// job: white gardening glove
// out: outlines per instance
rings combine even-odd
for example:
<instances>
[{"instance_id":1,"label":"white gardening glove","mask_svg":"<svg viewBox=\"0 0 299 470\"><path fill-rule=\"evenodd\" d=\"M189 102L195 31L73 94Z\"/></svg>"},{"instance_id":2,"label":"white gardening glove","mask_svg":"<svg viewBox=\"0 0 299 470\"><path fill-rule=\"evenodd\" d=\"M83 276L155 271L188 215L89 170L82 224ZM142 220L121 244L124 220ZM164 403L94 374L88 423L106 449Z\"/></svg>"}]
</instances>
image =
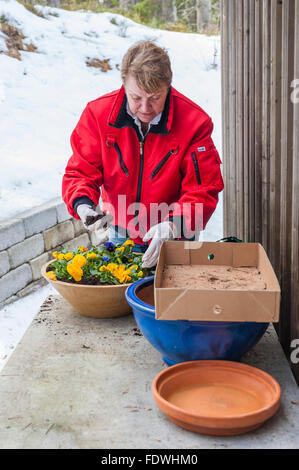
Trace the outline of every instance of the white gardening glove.
<instances>
[{"instance_id":1,"label":"white gardening glove","mask_svg":"<svg viewBox=\"0 0 299 470\"><path fill-rule=\"evenodd\" d=\"M166 222L162 222L151 227L149 231L144 235L143 240L145 242L151 241L150 245L144 254L142 258L142 267L147 268L151 267L156 265L158 260L161 247L164 241L170 240L175 238L174 228L172 223Z\"/></svg>"},{"instance_id":2,"label":"white gardening glove","mask_svg":"<svg viewBox=\"0 0 299 470\"><path fill-rule=\"evenodd\" d=\"M92 209L91 205L85 204L80 204L77 208L77 213L82 221L85 228L91 231L98 232L105 230L109 227L111 222L114 218L108 214L103 212L99 213ZM104 216L93 223L87 223L89 222L88 218L98 217L100 215Z\"/></svg>"}]
</instances>

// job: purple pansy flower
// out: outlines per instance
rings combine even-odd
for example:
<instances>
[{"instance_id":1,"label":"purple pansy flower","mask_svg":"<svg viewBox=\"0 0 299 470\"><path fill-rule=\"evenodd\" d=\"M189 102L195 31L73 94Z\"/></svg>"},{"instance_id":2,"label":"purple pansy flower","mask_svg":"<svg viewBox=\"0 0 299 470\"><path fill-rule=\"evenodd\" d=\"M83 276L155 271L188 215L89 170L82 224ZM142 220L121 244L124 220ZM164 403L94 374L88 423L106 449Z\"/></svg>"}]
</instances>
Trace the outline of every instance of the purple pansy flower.
<instances>
[{"instance_id":1,"label":"purple pansy flower","mask_svg":"<svg viewBox=\"0 0 299 470\"><path fill-rule=\"evenodd\" d=\"M113 243L111 242L105 242L104 245L105 246L107 250L111 252L115 250L115 247Z\"/></svg>"}]
</instances>

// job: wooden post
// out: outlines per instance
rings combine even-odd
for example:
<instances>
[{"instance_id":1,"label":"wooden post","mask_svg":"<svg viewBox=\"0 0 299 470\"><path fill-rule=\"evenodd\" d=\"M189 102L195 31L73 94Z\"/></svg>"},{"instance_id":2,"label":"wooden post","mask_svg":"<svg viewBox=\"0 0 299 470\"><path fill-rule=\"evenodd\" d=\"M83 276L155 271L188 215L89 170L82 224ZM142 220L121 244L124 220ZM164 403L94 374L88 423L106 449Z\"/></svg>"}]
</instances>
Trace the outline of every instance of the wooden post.
<instances>
[{"instance_id":1,"label":"wooden post","mask_svg":"<svg viewBox=\"0 0 299 470\"><path fill-rule=\"evenodd\" d=\"M250 7L248 1L244 0L243 5L243 25L244 23L243 33L243 93L243 150L242 158L243 164L243 209L244 213L243 222L243 240L247 243L249 240L249 198L250 196L249 191L250 171L249 136L249 122L250 118L249 111L249 85L250 57L250 20L249 9Z\"/></svg>"},{"instance_id":2,"label":"wooden post","mask_svg":"<svg viewBox=\"0 0 299 470\"><path fill-rule=\"evenodd\" d=\"M282 152L282 145L281 141L282 137L281 118L282 95L281 84L283 69L282 61L284 57L283 45L286 41L286 34L282 32L282 4L278 2L274 2L272 9L271 26L271 39L270 52L271 56L270 67L271 78L270 85L270 168L269 180L270 182L269 195L269 226L278 228L272 232L269 241L269 257L276 273L279 275L280 269L280 229L281 225L280 214L280 198L281 174ZM282 53L277 53L277 51L282 51Z\"/></svg>"},{"instance_id":3,"label":"wooden post","mask_svg":"<svg viewBox=\"0 0 299 470\"><path fill-rule=\"evenodd\" d=\"M256 6L255 2L252 2L249 10L249 146L248 144L249 152L248 156L249 160L248 168L249 166L249 180L248 184L249 188L248 209L249 224L248 233L248 241L255 242L255 40L256 36L255 29L255 17L256 15L255 10Z\"/></svg>"},{"instance_id":4,"label":"wooden post","mask_svg":"<svg viewBox=\"0 0 299 470\"><path fill-rule=\"evenodd\" d=\"M229 4L228 2L221 2L221 14L220 14L222 38L221 45L221 60L222 94L221 98L222 114L222 152L221 156L223 161L223 178L225 181L229 181L229 156L228 158L229 152L228 148L229 138L228 134L229 132L229 95L228 91L229 87L228 69L227 65L228 61L228 43L229 45L228 30ZM228 222L228 211L223 212L223 233L229 233ZM225 186L223 194L224 203L224 207L229 207L229 184L228 187Z\"/></svg>"},{"instance_id":5,"label":"wooden post","mask_svg":"<svg viewBox=\"0 0 299 470\"><path fill-rule=\"evenodd\" d=\"M292 197L292 212L291 235L291 268L292 272L290 289L291 303L291 333L290 338L291 342L299 339L299 263L298 259L299 247L299 93L297 93L297 98L293 103L293 166ZM294 18L296 18L294 36L294 79L299 80L299 0L295 0L294 11L295 11ZM293 361L292 366L293 370L297 379L299 379L299 363L294 363Z\"/></svg>"},{"instance_id":6,"label":"wooden post","mask_svg":"<svg viewBox=\"0 0 299 470\"><path fill-rule=\"evenodd\" d=\"M243 179L244 175L243 160L243 123L244 119L243 112L243 37L244 33L243 28L243 0L236 3L236 156L235 160L236 164L235 196L236 200L235 204L236 206L236 230L239 236L242 240L244 239L243 220L243 208L244 188Z\"/></svg>"},{"instance_id":7,"label":"wooden post","mask_svg":"<svg viewBox=\"0 0 299 470\"><path fill-rule=\"evenodd\" d=\"M254 154L255 162L254 166L255 174L255 186L254 190L255 208L255 218L254 222L255 226L255 242L262 242L261 229L262 231L262 214L261 205L262 197L261 178L262 158L261 160L262 152L262 85L263 81L262 72L262 35L263 17L262 0L255 0L255 98L255 143Z\"/></svg>"},{"instance_id":8,"label":"wooden post","mask_svg":"<svg viewBox=\"0 0 299 470\"><path fill-rule=\"evenodd\" d=\"M229 167L229 198L228 205L229 203L230 216L229 218L230 222L228 226L229 234L233 236L237 235L236 228L236 216L237 218L236 209L236 71L236 39L235 16L235 9L234 0L229 0L229 20L228 24L229 36L229 47L228 60L231 65L228 70L229 72L229 88L228 92L229 96L229 130L230 134L229 139L229 149L228 149L230 157L226 163Z\"/></svg>"},{"instance_id":9,"label":"wooden post","mask_svg":"<svg viewBox=\"0 0 299 470\"><path fill-rule=\"evenodd\" d=\"M270 53L271 31L271 0L263 0L262 5L263 13L262 36L262 105L261 142L261 176L261 202L260 206L261 212L261 242L266 251L268 252L269 242L269 235L270 233L268 229L269 225L269 188L270 144L270 76L271 72ZM256 158L260 158L258 154Z\"/></svg>"}]
</instances>

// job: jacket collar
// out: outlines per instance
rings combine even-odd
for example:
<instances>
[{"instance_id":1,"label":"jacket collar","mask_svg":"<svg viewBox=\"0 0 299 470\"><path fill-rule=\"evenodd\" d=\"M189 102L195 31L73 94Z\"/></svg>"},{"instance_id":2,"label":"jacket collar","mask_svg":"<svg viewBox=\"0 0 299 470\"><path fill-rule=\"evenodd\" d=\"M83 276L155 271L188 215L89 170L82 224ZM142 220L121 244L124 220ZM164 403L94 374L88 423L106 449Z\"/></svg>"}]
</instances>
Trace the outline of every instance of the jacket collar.
<instances>
[{"instance_id":1,"label":"jacket collar","mask_svg":"<svg viewBox=\"0 0 299 470\"><path fill-rule=\"evenodd\" d=\"M134 128L138 135L140 135L138 127L135 123L133 118L128 114L126 110L127 98L125 93L124 86L122 86L119 91L113 104L108 120L108 125L120 129L126 127L130 127ZM151 126L149 133L153 133L163 135L167 135L170 131L172 125L173 117L173 98L172 87L170 87L166 99L164 107L161 118L158 124Z\"/></svg>"}]
</instances>

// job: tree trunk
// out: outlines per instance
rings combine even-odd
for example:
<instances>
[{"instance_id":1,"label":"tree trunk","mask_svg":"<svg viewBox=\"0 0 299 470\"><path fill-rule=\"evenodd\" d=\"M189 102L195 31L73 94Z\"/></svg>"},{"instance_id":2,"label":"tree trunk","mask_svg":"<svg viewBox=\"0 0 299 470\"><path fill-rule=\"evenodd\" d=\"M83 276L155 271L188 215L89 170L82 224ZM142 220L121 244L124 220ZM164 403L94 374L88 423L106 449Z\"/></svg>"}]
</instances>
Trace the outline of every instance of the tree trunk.
<instances>
[{"instance_id":1,"label":"tree trunk","mask_svg":"<svg viewBox=\"0 0 299 470\"><path fill-rule=\"evenodd\" d=\"M197 27L197 31L199 31L203 30L210 24L211 20L211 0L196 0L196 7Z\"/></svg>"},{"instance_id":2,"label":"tree trunk","mask_svg":"<svg viewBox=\"0 0 299 470\"><path fill-rule=\"evenodd\" d=\"M171 20L172 16L172 6L170 1L168 0L162 0L162 19L166 22Z\"/></svg>"},{"instance_id":3,"label":"tree trunk","mask_svg":"<svg viewBox=\"0 0 299 470\"><path fill-rule=\"evenodd\" d=\"M173 21L175 24L178 20L177 10L176 1L174 0L172 0L172 15Z\"/></svg>"},{"instance_id":4,"label":"tree trunk","mask_svg":"<svg viewBox=\"0 0 299 470\"><path fill-rule=\"evenodd\" d=\"M60 0L48 0L47 3L50 7L60 8L61 4Z\"/></svg>"},{"instance_id":5,"label":"tree trunk","mask_svg":"<svg viewBox=\"0 0 299 470\"><path fill-rule=\"evenodd\" d=\"M108 7L106 8L111 8L111 0L99 0L100 5L103 6Z\"/></svg>"},{"instance_id":6,"label":"tree trunk","mask_svg":"<svg viewBox=\"0 0 299 470\"><path fill-rule=\"evenodd\" d=\"M130 0L120 0L119 5L122 10L127 10L128 8L128 6L130 2Z\"/></svg>"}]
</instances>

